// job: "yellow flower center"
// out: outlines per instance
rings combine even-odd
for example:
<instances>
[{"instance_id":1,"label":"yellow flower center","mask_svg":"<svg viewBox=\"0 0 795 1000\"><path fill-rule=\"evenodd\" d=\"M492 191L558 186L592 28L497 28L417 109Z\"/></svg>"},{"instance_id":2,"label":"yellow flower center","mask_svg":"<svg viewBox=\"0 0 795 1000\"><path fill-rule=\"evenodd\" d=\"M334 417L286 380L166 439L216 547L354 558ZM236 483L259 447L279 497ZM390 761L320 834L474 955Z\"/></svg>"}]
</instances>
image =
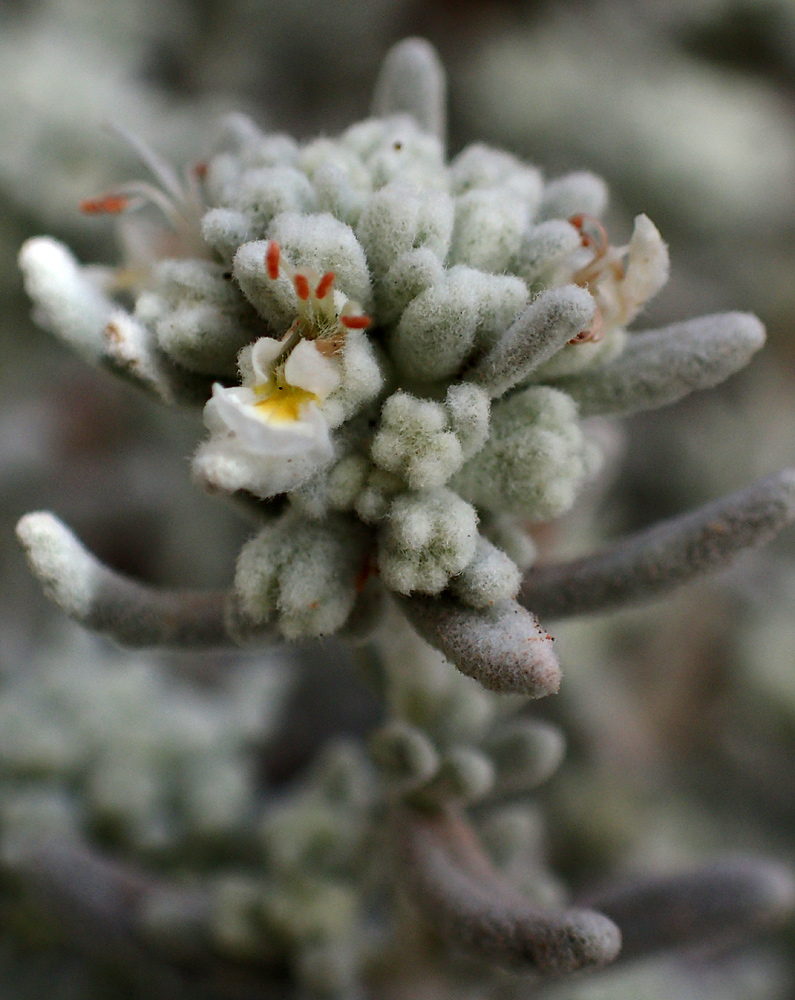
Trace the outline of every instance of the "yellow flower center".
<instances>
[{"instance_id":1,"label":"yellow flower center","mask_svg":"<svg viewBox=\"0 0 795 1000\"><path fill-rule=\"evenodd\" d=\"M294 385L273 384L265 387L258 387L254 390L263 397L254 404L257 410L271 423L291 423L299 420L302 406L307 403L320 400L317 395Z\"/></svg>"}]
</instances>

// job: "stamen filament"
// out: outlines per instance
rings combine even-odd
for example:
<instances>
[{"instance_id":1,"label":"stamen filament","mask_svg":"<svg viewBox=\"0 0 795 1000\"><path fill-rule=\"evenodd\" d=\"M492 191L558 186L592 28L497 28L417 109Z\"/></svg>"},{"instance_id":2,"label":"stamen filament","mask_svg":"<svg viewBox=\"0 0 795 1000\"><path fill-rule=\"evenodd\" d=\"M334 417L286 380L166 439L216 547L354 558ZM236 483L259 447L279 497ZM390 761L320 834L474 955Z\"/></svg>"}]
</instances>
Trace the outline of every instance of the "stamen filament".
<instances>
[{"instance_id":1,"label":"stamen filament","mask_svg":"<svg viewBox=\"0 0 795 1000\"><path fill-rule=\"evenodd\" d=\"M590 328L582 331L569 341L568 344L573 345L588 342L598 342L602 340L604 336L604 319L601 311L597 305L595 309L593 322Z\"/></svg>"},{"instance_id":2,"label":"stamen filament","mask_svg":"<svg viewBox=\"0 0 795 1000\"><path fill-rule=\"evenodd\" d=\"M140 138L115 122L109 122L107 125L108 129L117 135L135 152L139 159L149 170L162 187L166 191L178 202L182 200L184 195L178 176L168 163L160 157Z\"/></svg>"}]
</instances>

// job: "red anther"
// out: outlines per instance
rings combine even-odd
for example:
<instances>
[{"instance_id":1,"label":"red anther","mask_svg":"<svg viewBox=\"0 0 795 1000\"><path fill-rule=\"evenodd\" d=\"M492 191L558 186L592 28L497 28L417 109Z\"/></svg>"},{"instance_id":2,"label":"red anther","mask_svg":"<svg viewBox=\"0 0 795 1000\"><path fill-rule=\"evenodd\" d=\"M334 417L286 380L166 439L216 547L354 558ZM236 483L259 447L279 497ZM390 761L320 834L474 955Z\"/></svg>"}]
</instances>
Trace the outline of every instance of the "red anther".
<instances>
[{"instance_id":1,"label":"red anther","mask_svg":"<svg viewBox=\"0 0 795 1000\"><path fill-rule=\"evenodd\" d=\"M596 217L577 212L567 221L580 232L582 247L594 247L595 258L601 258L606 252L609 245L609 239L603 224ZM593 232L588 232L583 229L587 224Z\"/></svg>"},{"instance_id":2,"label":"red anther","mask_svg":"<svg viewBox=\"0 0 795 1000\"><path fill-rule=\"evenodd\" d=\"M316 286L315 294L317 299L323 299L335 281L335 272L329 271L324 274Z\"/></svg>"},{"instance_id":3,"label":"red anther","mask_svg":"<svg viewBox=\"0 0 795 1000\"><path fill-rule=\"evenodd\" d=\"M568 341L568 344L573 345L588 342L598 342L602 340L604 335L604 320L600 309L596 307L593 323L590 328L579 332L576 336Z\"/></svg>"},{"instance_id":4,"label":"red anther","mask_svg":"<svg viewBox=\"0 0 795 1000\"><path fill-rule=\"evenodd\" d=\"M589 217L582 213L577 213L568 220L570 224L580 232L581 242L583 247L587 247L593 244L593 238L587 233L582 230L586 222Z\"/></svg>"},{"instance_id":5,"label":"red anther","mask_svg":"<svg viewBox=\"0 0 795 1000\"><path fill-rule=\"evenodd\" d=\"M268 276L271 280L276 280L279 275L280 251L279 244L275 241L270 241L266 253L266 265Z\"/></svg>"},{"instance_id":6,"label":"red anther","mask_svg":"<svg viewBox=\"0 0 795 1000\"><path fill-rule=\"evenodd\" d=\"M81 202L80 207L80 211L86 214L96 215L101 214L118 214L124 212L130 203L130 198L126 196L110 194L94 199L86 199Z\"/></svg>"},{"instance_id":7,"label":"red anther","mask_svg":"<svg viewBox=\"0 0 795 1000\"><path fill-rule=\"evenodd\" d=\"M305 275L299 273L294 276L293 281L296 292L299 298L304 301L308 299L310 294L310 290L308 281Z\"/></svg>"},{"instance_id":8,"label":"red anther","mask_svg":"<svg viewBox=\"0 0 795 1000\"><path fill-rule=\"evenodd\" d=\"M193 172L196 178L203 181L206 178L208 170L208 164L204 161L200 161L194 165Z\"/></svg>"},{"instance_id":9,"label":"red anther","mask_svg":"<svg viewBox=\"0 0 795 1000\"><path fill-rule=\"evenodd\" d=\"M349 329L364 329L371 325L372 321L367 315L341 315L339 319L344 326Z\"/></svg>"}]
</instances>

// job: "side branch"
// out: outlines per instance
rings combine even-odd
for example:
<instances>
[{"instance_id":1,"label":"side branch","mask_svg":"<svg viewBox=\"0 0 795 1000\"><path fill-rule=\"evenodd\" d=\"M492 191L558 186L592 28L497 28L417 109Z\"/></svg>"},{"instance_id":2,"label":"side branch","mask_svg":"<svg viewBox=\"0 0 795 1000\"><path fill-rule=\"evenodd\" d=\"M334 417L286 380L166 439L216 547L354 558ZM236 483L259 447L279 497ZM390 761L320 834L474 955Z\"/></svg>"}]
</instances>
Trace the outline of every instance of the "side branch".
<instances>
[{"instance_id":1,"label":"side branch","mask_svg":"<svg viewBox=\"0 0 795 1000\"><path fill-rule=\"evenodd\" d=\"M452 811L428 813L405 809L398 824L405 881L410 896L448 945L498 967L550 976L555 976L604 965L615 959L621 946L621 934L611 920L586 908L547 912L532 907L494 870L462 816Z\"/></svg>"},{"instance_id":2,"label":"side branch","mask_svg":"<svg viewBox=\"0 0 795 1000\"><path fill-rule=\"evenodd\" d=\"M791 872L779 864L751 858L737 858L717 862L692 873L651 877L606 891L588 899L584 905L593 906L616 922L621 929L623 942L621 961L644 958L655 953L676 949L733 944L756 932L777 925L792 915L795 904L795 881Z\"/></svg>"},{"instance_id":3,"label":"side branch","mask_svg":"<svg viewBox=\"0 0 795 1000\"><path fill-rule=\"evenodd\" d=\"M633 334L622 354L614 361L601 368L590 370L585 375L565 377L554 381L554 385L569 393L578 403L583 417L602 414L625 415L672 404L692 392L713 387L743 368L764 344L765 332L761 322L753 315L735 312L701 317L656 330Z\"/></svg>"},{"instance_id":4,"label":"side branch","mask_svg":"<svg viewBox=\"0 0 795 1000\"><path fill-rule=\"evenodd\" d=\"M475 609L448 597L421 597L398 598L398 603L410 623L420 636L443 653L462 673L475 679L487 689L505 693L517 693L536 698L555 693L559 688L561 671L553 649L553 639L539 624L536 618L512 599L487 609Z\"/></svg>"},{"instance_id":5,"label":"side branch","mask_svg":"<svg viewBox=\"0 0 795 1000\"><path fill-rule=\"evenodd\" d=\"M10 862L5 863L11 875L19 880L27 894L42 911L68 930L68 934L75 944L98 956L132 961L141 958L135 936L135 912L141 901L153 887L153 881L140 872L134 871L96 853L77 842L45 840L17 847Z\"/></svg>"},{"instance_id":6,"label":"side branch","mask_svg":"<svg viewBox=\"0 0 795 1000\"><path fill-rule=\"evenodd\" d=\"M785 470L692 512L663 522L629 537L600 553L576 560L539 567L530 571L525 578L520 595L521 602L545 619L611 609L662 594L694 578L723 568L744 550L764 544L795 518L795 470Z\"/></svg>"},{"instance_id":7,"label":"side branch","mask_svg":"<svg viewBox=\"0 0 795 1000\"><path fill-rule=\"evenodd\" d=\"M497 343L475 364L466 377L494 397L499 397L531 375L534 370L560 350L568 342L593 324L595 302L586 290L573 285L542 291L516 319Z\"/></svg>"},{"instance_id":8,"label":"side branch","mask_svg":"<svg viewBox=\"0 0 795 1000\"><path fill-rule=\"evenodd\" d=\"M103 364L170 404L203 405L210 393L211 381L208 377L187 371L172 363L158 346L151 332L133 316L118 307L104 291L97 276L81 266L64 245L49 237L36 237L25 242L18 256L27 291L35 306L34 315L37 322L59 336L91 362Z\"/></svg>"},{"instance_id":9,"label":"side branch","mask_svg":"<svg viewBox=\"0 0 795 1000\"><path fill-rule=\"evenodd\" d=\"M90 629L107 635L122 645L134 648L156 647L209 648L234 645L226 621L227 594L222 591L183 591L159 590L142 585L121 575L99 562L55 516L46 512L34 512L23 517L17 527L17 535L25 550L32 569L43 585L46 594L68 615Z\"/></svg>"}]
</instances>

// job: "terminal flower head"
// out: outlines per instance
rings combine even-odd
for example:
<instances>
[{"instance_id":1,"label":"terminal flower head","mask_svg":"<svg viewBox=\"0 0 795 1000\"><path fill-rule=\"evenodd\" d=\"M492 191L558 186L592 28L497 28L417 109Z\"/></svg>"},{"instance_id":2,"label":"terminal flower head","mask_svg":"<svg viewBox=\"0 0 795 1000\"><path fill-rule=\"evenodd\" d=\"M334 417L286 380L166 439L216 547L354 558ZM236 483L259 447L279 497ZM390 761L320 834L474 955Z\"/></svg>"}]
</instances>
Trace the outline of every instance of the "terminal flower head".
<instances>
[{"instance_id":1,"label":"terminal flower head","mask_svg":"<svg viewBox=\"0 0 795 1000\"><path fill-rule=\"evenodd\" d=\"M89 901L82 877L62 878L72 850L81 874L117 902L126 941L167 961L160 934L176 942L174 976L225 982L231 969L242 990L319 997L527 993L526 980L488 979L488 965L542 977L597 968L616 958L622 938L643 948L698 943L784 915L793 905L792 877L753 863L638 883L608 894L607 913L538 904L548 880L537 846L535 789L560 761L564 741L556 729L529 717L523 700L555 693L562 677L549 634L537 619L617 608L719 567L795 518L795 474L792 470L590 556L534 566L537 548L529 528L565 514L618 446L601 419L664 406L738 371L764 342L756 319L734 312L629 335L623 329L666 279L667 249L651 221L639 215L627 247L612 247L598 218L608 196L603 181L584 171L549 180L511 154L476 143L446 161L443 70L428 43L410 38L389 52L373 100L374 117L304 144L236 117L222 147L185 184L146 153L157 184L128 185L84 205L88 212L123 213L145 202L157 204L169 225L153 228L139 283L106 290L54 239L29 240L19 256L38 319L84 353L173 404L202 405L209 434L192 461L203 484L254 502L257 529L241 548L228 591L157 591L102 566L53 515L39 511L22 518L17 532L46 591L74 618L128 645L197 648L341 635L367 645L365 672L266 680L269 713L246 724L238 771L204 752L188 778L137 795L138 733L92 755L102 770L86 770L80 731L74 768L59 750L68 732L56 718L57 767L49 767L51 692L44 707L45 739L13 753L28 773L46 769L47 789L3 814L0 845L8 855L8 823L27 841L34 826L46 839L15 855L14 874L73 893L76 910ZM309 736L272 788L247 766L289 731L308 685L336 689L347 676L340 707L367 682L374 702L366 748L322 696L305 704ZM110 817L126 859L108 859L94 842ZM220 866L190 867L192 843L209 845ZM132 917L125 908L127 883L145 887ZM442 942L468 961L443 966ZM124 870L136 857L159 871ZM133 772L132 801L118 797ZM278 662L269 653L255 675ZM184 826L188 853L176 850ZM480 829L496 851L479 846Z\"/></svg>"},{"instance_id":2,"label":"terminal flower head","mask_svg":"<svg viewBox=\"0 0 795 1000\"><path fill-rule=\"evenodd\" d=\"M266 622L286 635L320 635L341 629L358 604L357 580L365 563L378 569L365 591L386 589L407 598L441 596L483 610L515 597L534 550L525 525L565 514L600 467L600 441L582 417L657 405L681 394L678 378L691 387L691 354L713 385L713 363L702 362L703 343L670 333L672 354L687 360L660 369L656 337L633 336L624 330L668 276L668 249L650 219L638 215L628 245L613 246L600 220L608 196L603 181L583 171L548 180L534 167L503 151L474 143L447 162L441 118L430 107L417 117L405 94L420 94L397 80L391 100L374 102L375 115L333 136L301 143L236 118L204 163L184 181L145 151L155 184L126 185L83 207L91 211L123 212L145 202L157 204L174 233L196 234L201 244L192 258L182 246L166 261L152 252L147 281L120 301L98 297L87 272L63 252L37 243L23 254L27 286L47 324L171 403L203 406L208 434L192 460L197 479L214 490L280 500L260 512L269 523L242 553L234 593L252 622ZM437 81L436 59L422 43L396 49L399 65L412 76L415 57ZM720 354L725 370L761 343L754 324L737 334L742 346ZM333 580L322 595L294 581L322 579L313 568L322 551Z\"/></svg>"}]
</instances>

